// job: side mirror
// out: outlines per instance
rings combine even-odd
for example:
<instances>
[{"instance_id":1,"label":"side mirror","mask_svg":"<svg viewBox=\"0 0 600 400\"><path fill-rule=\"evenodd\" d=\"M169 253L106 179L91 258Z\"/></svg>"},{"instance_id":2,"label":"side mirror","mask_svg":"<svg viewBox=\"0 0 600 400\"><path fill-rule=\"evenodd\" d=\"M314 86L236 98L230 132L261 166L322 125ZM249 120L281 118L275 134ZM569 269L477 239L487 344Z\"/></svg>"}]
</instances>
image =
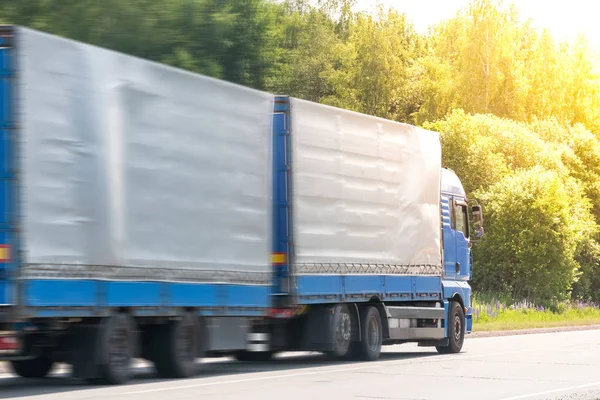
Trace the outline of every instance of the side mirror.
<instances>
[{"instance_id":1,"label":"side mirror","mask_svg":"<svg viewBox=\"0 0 600 400\"><path fill-rule=\"evenodd\" d=\"M473 213L474 222L483 226L483 216L482 209L480 205L473 205L472 208L472 215Z\"/></svg>"},{"instance_id":2,"label":"side mirror","mask_svg":"<svg viewBox=\"0 0 600 400\"><path fill-rule=\"evenodd\" d=\"M483 214L482 209L480 205L473 205L472 208L471 207L474 222L475 236L476 238L480 238L484 235L483 224Z\"/></svg>"}]
</instances>

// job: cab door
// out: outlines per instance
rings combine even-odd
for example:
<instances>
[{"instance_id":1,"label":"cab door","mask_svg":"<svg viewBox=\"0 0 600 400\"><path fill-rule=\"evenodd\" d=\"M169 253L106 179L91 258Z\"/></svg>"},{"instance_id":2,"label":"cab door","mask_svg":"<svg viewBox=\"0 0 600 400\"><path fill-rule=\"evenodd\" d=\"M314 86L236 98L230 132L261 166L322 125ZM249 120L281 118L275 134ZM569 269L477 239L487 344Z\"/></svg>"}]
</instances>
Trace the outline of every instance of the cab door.
<instances>
[{"instance_id":1,"label":"cab door","mask_svg":"<svg viewBox=\"0 0 600 400\"><path fill-rule=\"evenodd\" d=\"M456 259L456 271L457 279L462 280L470 280L472 273L470 259L471 261L470 237L468 213L468 206L464 199L455 196L452 203L453 227L455 243Z\"/></svg>"},{"instance_id":2,"label":"cab door","mask_svg":"<svg viewBox=\"0 0 600 400\"><path fill-rule=\"evenodd\" d=\"M443 240L444 268L444 278L447 279L453 280L457 278L456 273L457 254L456 249L456 238L455 225L452 205L454 201L454 196L447 194L442 194L442 202L441 206L442 210Z\"/></svg>"}]
</instances>

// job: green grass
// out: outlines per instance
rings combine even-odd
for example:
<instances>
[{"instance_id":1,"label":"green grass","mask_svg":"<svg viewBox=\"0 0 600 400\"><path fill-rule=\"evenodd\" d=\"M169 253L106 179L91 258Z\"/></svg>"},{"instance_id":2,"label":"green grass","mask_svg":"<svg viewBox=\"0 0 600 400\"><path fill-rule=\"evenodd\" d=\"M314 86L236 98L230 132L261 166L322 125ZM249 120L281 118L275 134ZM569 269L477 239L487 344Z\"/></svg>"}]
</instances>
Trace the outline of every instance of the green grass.
<instances>
[{"instance_id":1,"label":"green grass","mask_svg":"<svg viewBox=\"0 0 600 400\"><path fill-rule=\"evenodd\" d=\"M473 303L474 314L473 319L473 332L512 330L571 326L600 325L600 307L586 303L580 303L560 304L552 310L535 307L525 302L515 303L510 306L505 305L512 303L490 300L483 303L476 298Z\"/></svg>"}]
</instances>

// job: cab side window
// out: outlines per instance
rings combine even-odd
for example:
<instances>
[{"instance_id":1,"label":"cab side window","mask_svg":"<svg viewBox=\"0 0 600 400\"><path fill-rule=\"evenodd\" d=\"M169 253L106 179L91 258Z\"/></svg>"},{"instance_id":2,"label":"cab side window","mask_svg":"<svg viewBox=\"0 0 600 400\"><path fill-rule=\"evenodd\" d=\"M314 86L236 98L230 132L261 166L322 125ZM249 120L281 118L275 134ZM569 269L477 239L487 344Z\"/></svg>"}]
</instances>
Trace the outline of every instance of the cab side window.
<instances>
[{"instance_id":1,"label":"cab side window","mask_svg":"<svg viewBox=\"0 0 600 400\"><path fill-rule=\"evenodd\" d=\"M467 207L463 205L454 203L454 209L453 218L455 222L455 227L456 231L462 232L466 238L470 237L469 236L469 231L467 211Z\"/></svg>"}]
</instances>

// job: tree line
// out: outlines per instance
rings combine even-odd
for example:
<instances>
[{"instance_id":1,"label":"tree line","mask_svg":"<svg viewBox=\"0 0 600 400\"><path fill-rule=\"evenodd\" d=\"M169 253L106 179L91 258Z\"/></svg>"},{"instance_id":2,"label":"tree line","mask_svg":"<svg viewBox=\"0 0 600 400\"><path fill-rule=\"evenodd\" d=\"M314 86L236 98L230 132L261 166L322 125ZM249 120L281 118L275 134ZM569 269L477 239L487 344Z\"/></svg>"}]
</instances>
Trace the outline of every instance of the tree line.
<instances>
[{"instance_id":1,"label":"tree line","mask_svg":"<svg viewBox=\"0 0 600 400\"><path fill-rule=\"evenodd\" d=\"M417 32L405 15L392 9L379 8L376 13L354 12L352 0L0 0L0 22L22 25L142 57L263 90L280 93L421 126L442 133L443 162L460 176L470 197L482 204L486 214L486 236L474 245L475 266L473 283L475 290L531 299L542 303L577 298L600 301L600 86L598 54L591 49L584 35L573 41L557 42L547 30L534 29L531 22L522 18L515 7L501 0L474 0L452 18L439 23L425 34Z\"/></svg>"}]
</instances>

